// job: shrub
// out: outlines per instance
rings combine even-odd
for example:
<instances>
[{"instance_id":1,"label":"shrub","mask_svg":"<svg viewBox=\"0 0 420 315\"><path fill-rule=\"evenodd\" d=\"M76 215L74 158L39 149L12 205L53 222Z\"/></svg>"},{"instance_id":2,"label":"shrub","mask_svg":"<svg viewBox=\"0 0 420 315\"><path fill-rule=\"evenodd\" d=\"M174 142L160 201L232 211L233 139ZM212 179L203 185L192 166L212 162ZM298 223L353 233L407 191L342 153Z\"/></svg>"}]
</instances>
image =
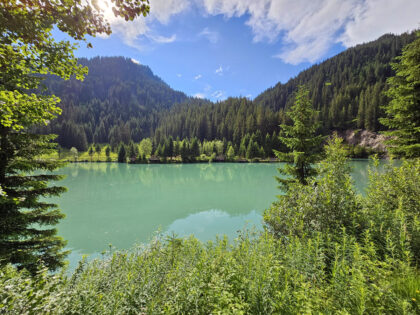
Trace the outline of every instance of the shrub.
<instances>
[{"instance_id":1,"label":"shrub","mask_svg":"<svg viewBox=\"0 0 420 315\"><path fill-rule=\"evenodd\" d=\"M363 210L366 220L372 231L375 243L379 245L383 255L388 254L396 255L410 259L414 259L414 263L419 264L420 260L420 159L403 161L401 166L396 167L391 163L385 166L385 170L381 171L378 167L378 163L374 159L374 164L369 173L369 184L364 204Z\"/></svg>"},{"instance_id":2,"label":"shrub","mask_svg":"<svg viewBox=\"0 0 420 315\"><path fill-rule=\"evenodd\" d=\"M291 235L300 237L317 232L340 234L344 228L351 234L356 232L358 228L358 213L361 208L360 202L354 191L350 173L350 168L347 162L346 151L342 144L342 139L335 137L330 140L325 148L326 152L326 159L321 162L318 170L319 174L318 178L311 180L308 185L304 185L297 183L290 185L289 191L284 195L279 195L279 200L272 205L264 214L264 218L266 229L277 237L287 237Z\"/></svg>"}]
</instances>

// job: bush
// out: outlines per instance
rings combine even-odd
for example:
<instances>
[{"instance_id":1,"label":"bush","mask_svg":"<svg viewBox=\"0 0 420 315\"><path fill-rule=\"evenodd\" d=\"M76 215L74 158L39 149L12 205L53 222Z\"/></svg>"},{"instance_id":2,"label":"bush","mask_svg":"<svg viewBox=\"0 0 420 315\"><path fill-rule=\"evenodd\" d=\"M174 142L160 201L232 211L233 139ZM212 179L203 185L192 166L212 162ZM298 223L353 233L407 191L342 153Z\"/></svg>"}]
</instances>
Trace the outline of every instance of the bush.
<instances>
[{"instance_id":1,"label":"bush","mask_svg":"<svg viewBox=\"0 0 420 315\"><path fill-rule=\"evenodd\" d=\"M287 237L291 235L300 237L318 232L340 234L344 228L350 234L356 233L358 229L358 213L361 208L360 202L354 190L350 174L350 168L347 162L346 151L342 144L342 139L334 136L325 148L326 152L326 159L320 163L318 171L320 175L315 179L311 180L307 186L297 183L291 184L287 193L279 196L279 200L272 205L264 214L264 219L267 230L278 238Z\"/></svg>"},{"instance_id":2,"label":"bush","mask_svg":"<svg viewBox=\"0 0 420 315\"><path fill-rule=\"evenodd\" d=\"M369 184L364 204L363 212L368 225L372 231L375 243L379 245L383 255L398 255L400 258L413 259L413 263L418 265L420 262L420 159L414 160L405 160L400 167L396 167L391 163L385 167L382 171L378 168L378 163L374 159L374 164L369 173Z\"/></svg>"},{"instance_id":3,"label":"bush","mask_svg":"<svg viewBox=\"0 0 420 315\"><path fill-rule=\"evenodd\" d=\"M394 261L382 262L377 260L375 248L369 237L359 243L352 237L345 234L335 241L319 233L312 238L291 237L287 244L280 242L268 234L257 236L244 233L231 244L224 238L204 244L192 237L188 239L169 238L165 240L158 238L146 247L133 248L130 252L114 252L107 257L87 263L83 261L71 277L64 274L52 275L42 270L34 279L10 266L1 271L0 282L0 313L17 314L191 314L279 314L326 313L330 314L387 313L415 314L419 309L416 301L420 298L417 285L420 281L419 275L404 263L398 264Z\"/></svg>"}]
</instances>

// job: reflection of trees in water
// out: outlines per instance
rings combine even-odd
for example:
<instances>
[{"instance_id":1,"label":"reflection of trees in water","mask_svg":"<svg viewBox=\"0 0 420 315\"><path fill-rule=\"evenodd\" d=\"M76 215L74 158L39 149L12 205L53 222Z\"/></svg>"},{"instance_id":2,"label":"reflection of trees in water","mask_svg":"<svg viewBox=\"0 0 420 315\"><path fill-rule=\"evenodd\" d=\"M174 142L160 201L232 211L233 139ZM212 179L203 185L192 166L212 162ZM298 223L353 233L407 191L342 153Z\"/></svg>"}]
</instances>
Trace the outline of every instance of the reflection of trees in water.
<instances>
[{"instance_id":1,"label":"reflection of trees in water","mask_svg":"<svg viewBox=\"0 0 420 315\"><path fill-rule=\"evenodd\" d=\"M194 164L150 165L135 165L112 163L75 163L57 172L60 173L65 173L70 177L78 180L83 186L83 181L88 186L100 183L112 185L140 185L146 187L160 189L171 186L190 185L198 187L217 185L229 185L233 183L240 186L243 183L258 185L267 184L267 176L272 177L276 176L276 169L280 164L240 164L236 163ZM351 161L352 169L352 175L357 189L360 193L367 187L368 181L368 160ZM380 165L381 169L386 162L381 161ZM273 179L273 186L277 185Z\"/></svg>"},{"instance_id":2,"label":"reflection of trees in water","mask_svg":"<svg viewBox=\"0 0 420 315\"><path fill-rule=\"evenodd\" d=\"M61 183L70 190L59 199L53 200L61 206L67 217L59 227L60 235L69 240L69 246L87 252L94 252L99 249L104 249L109 242L120 248L130 247L135 240L146 240L161 226L164 230L177 220L177 224L183 228L204 220L214 220L218 218L212 226L219 227L224 224L231 225L238 220L240 216L247 216L253 209L259 214L276 199L275 195L279 193L274 178L278 164L235 164L231 163L168 165L134 165L111 163L78 163L67 166L57 172L70 175ZM360 185L367 180L367 161L358 161L353 163L355 180ZM220 209L220 213L208 213L209 209ZM209 214L214 215L213 219Z\"/></svg>"}]
</instances>

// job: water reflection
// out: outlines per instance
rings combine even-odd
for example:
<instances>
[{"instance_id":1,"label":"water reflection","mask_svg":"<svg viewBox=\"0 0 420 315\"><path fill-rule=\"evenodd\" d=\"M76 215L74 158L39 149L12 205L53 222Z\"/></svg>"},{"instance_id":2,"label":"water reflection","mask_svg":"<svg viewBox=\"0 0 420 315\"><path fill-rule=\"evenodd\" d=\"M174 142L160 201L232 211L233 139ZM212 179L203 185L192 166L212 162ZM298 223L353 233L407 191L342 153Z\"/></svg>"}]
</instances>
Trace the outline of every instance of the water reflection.
<instances>
[{"instance_id":1,"label":"water reflection","mask_svg":"<svg viewBox=\"0 0 420 315\"><path fill-rule=\"evenodd\" d=\"M215 235L226 235L232 239L236 236L237 232L245 228L243 227L261 229L262 227L262 218L261 214L256 212L255 210L245 215L241 215L233 216L224 211L213 209L211 210L205 211L189 215L185 218L176 220L168 227L167 232L169 234L174 233L180 237L186 237L192 235L204 241L214 239Z\"/></svg>"},{"instance_id":2,"label":"water reflection","mask_svg":"<svg viewBox=\"0 0 420 315\"><path fill-rule=\"evenodd\" d=\"M120 249L128 248L137 242L147 242L156 230L173 231L181 236L192 234L203 240L211 239L217 234L227 234L233 237L237 230L241 230L248 221L261 228L261 214L276 198L279 193L274 177L280 164L235 164L229 163L213 164L155 165L132 165L112 163L79 163L69 165L57 172L68 176L61 184L68 187L69 191L53 201L58 203L67 217L58 226L59 234L68 241L68 246L79 254L98 253L107 248L109 243ZM354 179L360 192L366 185L366 175L367 161L352 161Z\"/></svg>"},{"instance_id":3,"label":"water reflection","mask_svg":"<svg viewBox=\"0 0 420 315\"><path fill-rule=\"evenodd\" d=\"M277 193L276 183L273 177L276 173L276 165L206 164L174 165L136 165L96 163L71 164L59 171L69 176L61 183L70 189L57 200L67 217L59 224L59 234L69 241L68 246L88 254L106 249L108 242L119 248L127 248L136 242L146 242L158 228L163 230L182 219L198 213L205 212L209 209L221 209L227 216L219 217L219 223L207 227L207 236L234 231L244 226L238 222L241 217L244 224L249 213L260 213L274 201ZM226 219L225 230L218 229L223 218ZM230 221L228 217L237 219ZM232 224L232 229L227 228Z\"/></svg>"}]
</instances>

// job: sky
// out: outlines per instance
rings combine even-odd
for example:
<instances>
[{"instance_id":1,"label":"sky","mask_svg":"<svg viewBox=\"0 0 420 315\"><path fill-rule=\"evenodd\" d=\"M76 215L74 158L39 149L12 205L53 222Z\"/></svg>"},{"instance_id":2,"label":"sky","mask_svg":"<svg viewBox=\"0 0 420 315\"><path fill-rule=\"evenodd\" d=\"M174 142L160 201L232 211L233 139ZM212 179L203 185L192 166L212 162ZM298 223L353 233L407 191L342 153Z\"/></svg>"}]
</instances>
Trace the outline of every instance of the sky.
<instances>
[{"instance_id":1,"label":"sky","mask_svg":"<svg viewBox=\"0 0 420 315\"><path fill-rule=\"evenodd\" d=\"M77 57L112 56L123 56L131 58L133 62L149 66L153 72L176 90L182 91L188 95L218 101L223 100L230 96L243 96L252 99L265 90L279 82L285 83L301 71L339 53L349 47L376 39L386 33L398 34L420 28L420 0L150 0L150 14L145 18L141 16L132 22L127 22L112 15L110 0L98 0L113 31L113 35L89 38L94 48L87 48L85 43L81 43L76 53ZM57 39L66 38L56 31L54 35Z\"/></svg>"}]
</instances>

